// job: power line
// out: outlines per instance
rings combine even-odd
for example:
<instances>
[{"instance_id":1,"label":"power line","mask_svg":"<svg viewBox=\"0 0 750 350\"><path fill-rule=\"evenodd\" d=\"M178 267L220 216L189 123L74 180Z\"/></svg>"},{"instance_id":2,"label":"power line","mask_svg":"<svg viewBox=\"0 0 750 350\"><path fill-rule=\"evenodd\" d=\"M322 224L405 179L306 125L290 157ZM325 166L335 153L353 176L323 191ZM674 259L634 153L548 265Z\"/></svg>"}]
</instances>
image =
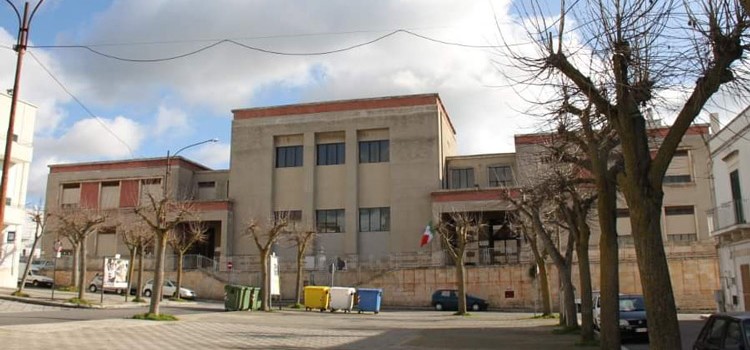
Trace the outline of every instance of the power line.
<instances>
[{"instance_id":1,"label":"power line","mask_svg":"<svg viewBox=\"0 0 750 350\"><path fill-rule=\"evenodd\" d=\"M128 150L130 154L131 158L134 158L132 148L113 131L80 100L46 67L34 54L32 51L28 51L29 54L34 60L67 94L85 111L93 118L108 132L116 139L124 145Z\"/></svg>"}]
</instances>

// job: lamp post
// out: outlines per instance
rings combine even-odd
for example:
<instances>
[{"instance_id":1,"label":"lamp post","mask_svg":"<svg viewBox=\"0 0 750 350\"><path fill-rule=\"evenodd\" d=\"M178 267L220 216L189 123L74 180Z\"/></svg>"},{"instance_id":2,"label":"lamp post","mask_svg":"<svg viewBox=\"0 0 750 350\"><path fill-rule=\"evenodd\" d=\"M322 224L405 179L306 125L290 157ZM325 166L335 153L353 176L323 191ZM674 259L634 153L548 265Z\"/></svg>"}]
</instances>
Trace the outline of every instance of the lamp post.
<instances>
[{"instance_id":1,"label":"lamp post","mask_svg":"<svg viewBox=\"0 0 750 350\"><path fill-rule=\"evenodd\" d=\"M218 142L218 138L213 138L205 140L191 144L190 144L181 148L171 155L169 150L167 151L166 164L165 175L163 187L163 194L165 200L167 197L168 184L171 167L171 159L175 157L184 150L197 146L208 143L213 143Z\"/></svg>"},{"instance_id":2,"label":"lamp post","mask_svg":"<svg viewBox=\"0 0 750 350\"><path fill-rule=\"evenodd\" d=\"M17 41L16 45L13 46L13 50L17 52L17 59L13 90L11 94L11 101L8 125L6 136L2 167L0 179L0 198L2 201L0 204L0 224L3 224L0 228L0 257L4 256L2 248L4 239L2 233L5 229L5 212L8 181L8 174L12 148L17 101L20 90L20 79L23 60L23 56L27 48L30 24L36 12L44 0L40 0L35 6L29 16L29 2L24 3L23 15L21 15L15 5L8 0L5 0L14 10L18 20L19 27Z\"/></svg>"}]
</instances>

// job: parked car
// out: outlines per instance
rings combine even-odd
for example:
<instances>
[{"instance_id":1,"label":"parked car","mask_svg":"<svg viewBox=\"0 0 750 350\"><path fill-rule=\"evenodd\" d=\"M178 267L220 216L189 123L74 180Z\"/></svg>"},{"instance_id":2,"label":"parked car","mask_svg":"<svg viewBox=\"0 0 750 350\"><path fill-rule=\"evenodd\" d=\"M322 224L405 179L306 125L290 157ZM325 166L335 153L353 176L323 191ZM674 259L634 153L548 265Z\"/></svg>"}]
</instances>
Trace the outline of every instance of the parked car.
<instances>
[{"instance_id":1,"label":"parked car","mask_svg":"<svg viewBox=\"0 0 750 350\"><path fill-rule=\"evenodd\" d=\"M32 262L31 267L33 269L41 271L44 270L52 270L54 267L54 263L53 261L45 260L36 260Z\"/></svg>"},{"instance_id":2,"label":"parked car","mask_svg":"<svg viewBox=\"0 0 750 350\"><path fill-rule=\"evenodd\" d=\"M26 284L31 285L35 287L43 286L48 287L52 287L54 282L52 278L45 276L40 274L38 270L30 269L28 272L26 279ZM19 276L18 283L20 284L22 279Z\"/></svg>"},{"instance_id":3,"label":"parked car","mask_svg":"<svg viewBox=\"0 0 750 350\"><path fill-rule=\"evenodd\" d=\"M619 325L621 337L623 339L641 338L646 339L648 336L648 332L645 303L642 295L619 294ZM594 308L593 312L595 328L601 329L601 296L597 292L594 296Z\"/></svg>"},{"instance_id":4,"label":"parked car","mask_svg":"<svg viewBox=\"0 0 750 350\"><path fill-rule=\"evenodd\" d=\"M163 296L170 297L175 295L176 287L176 282L169 280L165 280L163 285L162 292ZM195 292L185 287L180 287L180 298L185 299L195 299L197 296ZM143 296L148 297L152 296L153 286L153 280L149 280L145 285L143 289Z\"/></svg>"},{"instance_id":5,"label":"parked car","mask_svg":"<svg viewBox=\"0 0 750 350\"><path fill-rule=\"evenodd\" d=\"M750 317L750 313L744 312L738 313L723 313L711 315L704 325L698 336L693 346L693 350L716 349L750 349Z\"/></svg>"},{"instance_id":6,"label":"parked car","mask_svg":"<svg viewBox=\"0 0 750 350\"><path fill-rule=\"evenodd\" d=\"M442 289L433 292L431 304L437 311L448 310L458 310L458 290ZM483 299L467 294L466 297L466 305L468 310L476 311L487 310L489 304Z\"/></svg>"},{"instance_id":7,"label":"parked car","mask_svg":"<svg viewBox=\"0 0 750 350\"><path fill-rule=\"evenodd\" d=\"M101 275L97 274L91 281L88 287L89 292L94 293L99 292L102 288L102 279ZM123 294L126 288L118 288L106 287L103 292L110 292L118 294Z\"/></svg>"}]
</instances>

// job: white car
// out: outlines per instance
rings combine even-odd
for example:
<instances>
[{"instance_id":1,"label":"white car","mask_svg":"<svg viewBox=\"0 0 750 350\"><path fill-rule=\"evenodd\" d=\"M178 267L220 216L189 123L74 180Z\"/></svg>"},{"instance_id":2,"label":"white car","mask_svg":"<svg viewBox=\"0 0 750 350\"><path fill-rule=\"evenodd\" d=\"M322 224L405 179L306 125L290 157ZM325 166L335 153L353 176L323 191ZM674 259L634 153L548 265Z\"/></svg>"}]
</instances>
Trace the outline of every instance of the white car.
<instances>
[{"instance_id":1,"label":"white car","mask_svg":"<svg viewBox=\"0 0 750 350\"><path fill-rule=\"evenodd\" d=\"M42 286L52 287L53 283L53 279L49 277L45 276L39 274L38 270L30 269L28 273L25 281L27 285L30 284L35 287ZM22 279L19 277L18 282L20 284Z\"/></svg>"},{"instance_id":2,"label":"white car","mask_svg":"<svg viewBox=\"0 0 750 350\"><path fill-rule=\"evenodd\" d=\"M163 285L162 292L163 296L170 297L174 295L176 290L176 282L169 280L165 280ZM181 287L180 290L180 298L185 299L195 299L197 296L195 292L187 288ZM149 280L145 285L143 289L143 294L145 297L149 297L152 295L153 287L153 280Z\"/></svg>"},{"instance_id":3,"label":"white car","mask_svg":"<svg viewBox=\"0 0 750 350\"><path fill-rule=\"evenodd\" d=\"M101 275L97 274L91 281L88 287L89 292L96 293L101 290L102 286L102 279ZM123 294L126 288L121 288L105 287L103 292L112 292L118 294Z\"/></svg>"}]
</instances>

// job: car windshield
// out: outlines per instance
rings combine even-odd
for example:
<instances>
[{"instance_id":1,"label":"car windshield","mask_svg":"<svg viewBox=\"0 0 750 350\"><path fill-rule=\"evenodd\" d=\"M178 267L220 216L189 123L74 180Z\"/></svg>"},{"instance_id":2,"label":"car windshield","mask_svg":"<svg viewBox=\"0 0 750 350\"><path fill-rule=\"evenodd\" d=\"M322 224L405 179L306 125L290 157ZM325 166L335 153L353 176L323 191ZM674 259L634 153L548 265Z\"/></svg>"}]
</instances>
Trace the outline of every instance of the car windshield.
<instances>
[{"instance_id":1,"label":"car windshield","mask_svg":"<svg viewBox=\"0 0 750 350\"><path fill-rule=\"evenodd\" d=\"M645 310L643 298L639 296L633 297L619 297L619 310L624 312L637 311L643 311Z\"/></svg>"}]
</instances>

